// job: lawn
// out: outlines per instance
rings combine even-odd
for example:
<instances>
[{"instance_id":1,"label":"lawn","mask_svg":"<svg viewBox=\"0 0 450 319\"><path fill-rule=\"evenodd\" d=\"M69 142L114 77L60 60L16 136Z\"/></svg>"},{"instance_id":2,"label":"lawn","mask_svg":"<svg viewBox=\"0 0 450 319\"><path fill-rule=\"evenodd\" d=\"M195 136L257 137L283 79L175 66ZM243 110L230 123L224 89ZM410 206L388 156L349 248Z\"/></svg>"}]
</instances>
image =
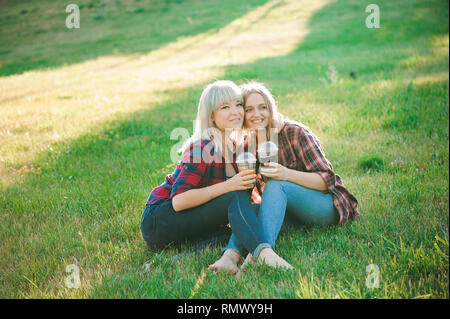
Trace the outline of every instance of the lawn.
<instances>
[{"instance_id":1,"label":"lawn","mask_svg":"<svg viewBox=\"0 0 450 319\"><path fill-rule=\"evenodd\" d=\"M119 0L110 1L80 0L81 28L66 29L66 1L1 1L0 19L0 298L449 298L449 49L448 0L379 0L380 28L370 29L365 26L367 0L246 1L156 0L149 1ZM138 229L147 196L174 168L169 152L179 140L169 138L176 127L191 130L197 104L204 85L216 79L228 79L240 84L252 79L265 82L277 98L280 113L307 125L320 139L328 159L359 202L361 219L332 228L289 228L278 238L276 251L296 268L292 272L259 265L249 266L239 280L227 274L211 274L206 267L217 259L222 247L216 244L194 252L190 243L149 252ZM68 288L66 266L79 265L80 288ZM370 264L379 270L379 287L371 285L374 274L367 272Z\"/></svg>"}]
</instances>

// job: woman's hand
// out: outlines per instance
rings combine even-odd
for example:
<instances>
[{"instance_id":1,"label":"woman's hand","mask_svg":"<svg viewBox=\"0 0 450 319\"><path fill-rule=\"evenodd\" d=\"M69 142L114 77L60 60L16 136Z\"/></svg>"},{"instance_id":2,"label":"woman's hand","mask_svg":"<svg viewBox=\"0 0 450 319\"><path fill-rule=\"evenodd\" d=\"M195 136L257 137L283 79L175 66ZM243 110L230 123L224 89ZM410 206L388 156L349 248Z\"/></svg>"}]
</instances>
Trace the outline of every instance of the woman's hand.
<instances>
[{"instance_id":1,"label":"woman's hand","mask_svg":"<svg viewBox=\"0 0 450 319\"><path fill-rule=\"evenodd\" d=\"M256 182L256 175L254 171L255 170L245 170L233 176L233 177L229 179L224 183L227 183L227 188L231 191L245 190L251 188L253 188Z\"/></svg>"},{"instance_id":2,"label":"woman's hand","mask_svg":"<svg viewBox=\"0 0 450 319\"><path fill-rule=\"evenodd\" d=\"M260 167L260 174L266 177L278 180L288 180L289 173L289 169L280 164L272 162L269 162Z\"/></svg>"}]
</instances>

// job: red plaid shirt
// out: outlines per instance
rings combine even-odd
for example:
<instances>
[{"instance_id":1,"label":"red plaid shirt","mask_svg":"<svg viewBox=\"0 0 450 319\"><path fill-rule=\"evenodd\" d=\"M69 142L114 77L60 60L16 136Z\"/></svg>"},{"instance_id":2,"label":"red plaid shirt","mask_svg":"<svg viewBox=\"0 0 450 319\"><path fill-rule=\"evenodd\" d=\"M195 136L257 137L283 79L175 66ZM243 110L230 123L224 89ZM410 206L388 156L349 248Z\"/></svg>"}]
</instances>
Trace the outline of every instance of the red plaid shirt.
<instances>
[{"instance_id":1,"label":"red plaid shirt","mask_svg":"<svg viewBox=\"0 0 450 319\"><path fill-rule=\"evenodd\" d=\"M339 224L350 219L355 219L359 217L359 213L357 207L358 203L356 199L345 187L340 177L333 172L332 165L326 158L319 141L310 130L298 122L289 121L283 127L279 133L278 138L278 163L288 168L305 172L314 172L319 174L327 185L328 191L332 196L334 205L340 217ZM258 178L257 187L255 187L252 194L252 198L255 203L260 203L264 187L264 183L258 173Z\"/></svg>"},{"instance_id":2,"label":"red plaid shirt","mask_svg":"<svg viewBox=\"0 0 450 319\"><path fill-rule=\"evenodd\" d=\"M181 161L176 167L173 173L166 176L164 183L152 190L147 201L146 206L157 205L163 202L170 200L176 195L195 188L201 188L213 185L226 180L225 169L225 160L222 156L219 159L211 140L202 140L192 144L183 153ZM233 162L234 169L237 171L237 164Z\"/></svg>"}]
</instances>

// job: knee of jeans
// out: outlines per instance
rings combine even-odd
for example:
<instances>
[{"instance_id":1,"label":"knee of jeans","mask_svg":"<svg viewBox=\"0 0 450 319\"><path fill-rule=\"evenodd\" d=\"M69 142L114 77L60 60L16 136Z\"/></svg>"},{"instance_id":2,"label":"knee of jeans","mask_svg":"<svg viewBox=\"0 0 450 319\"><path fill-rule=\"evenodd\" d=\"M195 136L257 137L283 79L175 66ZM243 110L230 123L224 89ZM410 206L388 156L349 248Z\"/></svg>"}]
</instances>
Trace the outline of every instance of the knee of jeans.
<instances>
[{"instance_id":1,"label":"knee of jeans","mask_svg":"<svg viewBox=\"0 0 450 319\"><path fill-rule=\"evenodd\" d=\"M168 243L164 238L160 238L157 236L149 236L141 230L142 235L145 242L148 248L153 251L156 250L163 248Z\"/></svg>"},{"instance_id":2,"label":"knee of jeans","mask_svg":"<svg viewBox=\"0 0 450 319\"><path fill-rule=\"evenodd\" d=\"M141 220L141 228L140 226L142 237L149 247L152 245L152 239L155 232L156 228L155 216L144 214L144 215Z\"/></svg>"},{"instance_id":3,"label":"knee of jeans","mask_svg":"<svg viewBox=\"0 0 450 319\"><path fill-rule=\"evenodd\" d=\"M338 224L340 217L338 212L335 208L333 204L329 205L327 205L329 210L328 211L330 212L330 216L327 222L327 225L334 225Z\"/></svg>"},{"instance_id":4,"label":"knee of jeans","mask_svg":"<svg viewBox=\"0 0 450 319\"><path fill-rule=\"evenodd\" d=\"M317 200L316 205L316 209L321 212L323 212L329 215L332 215L335 211L335 207L334 205L332 196L329 194L325 194L320 197L320 200Z\"/></svg>"}]
</instances>

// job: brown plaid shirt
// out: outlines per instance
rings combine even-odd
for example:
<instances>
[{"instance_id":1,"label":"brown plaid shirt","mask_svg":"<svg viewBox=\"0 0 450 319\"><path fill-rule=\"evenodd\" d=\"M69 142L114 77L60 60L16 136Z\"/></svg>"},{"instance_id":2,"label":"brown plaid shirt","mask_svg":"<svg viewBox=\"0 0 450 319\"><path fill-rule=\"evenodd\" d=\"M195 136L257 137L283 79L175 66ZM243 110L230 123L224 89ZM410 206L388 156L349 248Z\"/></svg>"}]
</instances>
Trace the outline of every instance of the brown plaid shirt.
<instances>
[{"instance_id":1,"label":"brown plaid shirt","mask_svg":"<svg viewBox=\"0 0 450 319\"><path fill-rule=\"evenodd\" d=\"M332 196L334 205L339 214L340 218L339 223L359 217L356 198L346 189L339 175L335 174L331 164L326 158L319 141L309 129L299 123L291 121L286 121L278 136L278 163L288 168L305 172L314 172L320 175L326 184L329 192ZM264 185L260 175L258 174L257 186L253 189L252 198L255 203L260 203Z\"/></svg>"}]
</instances>

